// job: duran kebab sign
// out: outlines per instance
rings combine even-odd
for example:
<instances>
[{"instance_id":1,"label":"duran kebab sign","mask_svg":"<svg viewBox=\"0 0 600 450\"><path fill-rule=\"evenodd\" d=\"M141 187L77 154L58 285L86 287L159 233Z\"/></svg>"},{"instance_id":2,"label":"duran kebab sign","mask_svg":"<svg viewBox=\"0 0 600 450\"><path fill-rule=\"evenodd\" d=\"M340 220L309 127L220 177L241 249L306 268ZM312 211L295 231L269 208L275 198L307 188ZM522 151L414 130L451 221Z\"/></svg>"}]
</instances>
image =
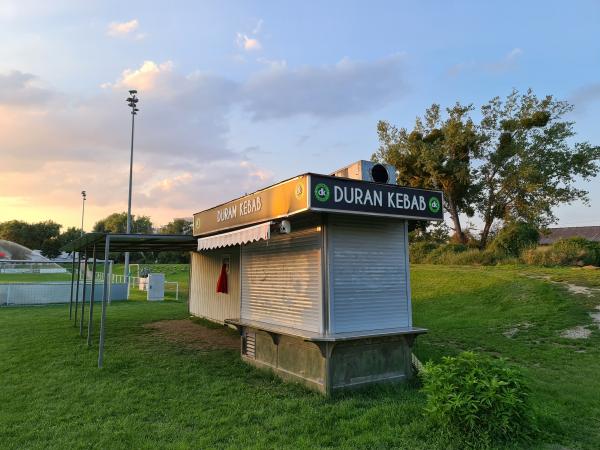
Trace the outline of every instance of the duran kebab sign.
<instances>
[{"instance_id":1,"label":"duran kebab sign","mask_svg":"<svg viewBox=\"0 0 600 450\"><path fill-rule=\"evenodd\" d=\"M310 175L311 195L310 209L317 211L343 212L425 220L443 220L442 202L443 198L441 192L406 187L390 184L385 184L319 175Z\"/></svg>"},{"instance_id":2,"label":"duran kebab sign","mask_svg":"<svg viewBox=\"0 0 600 450\"><path fill-rule=\"evenodd\" d=\"M442 201L442 192L432 191L337 177L313 174L306 174L277 184L194 215L194 236L203 236L275 219L282 218L308 210L337 213L346 213L426 220L443 220Z\"/></svg>"}]
</instances>

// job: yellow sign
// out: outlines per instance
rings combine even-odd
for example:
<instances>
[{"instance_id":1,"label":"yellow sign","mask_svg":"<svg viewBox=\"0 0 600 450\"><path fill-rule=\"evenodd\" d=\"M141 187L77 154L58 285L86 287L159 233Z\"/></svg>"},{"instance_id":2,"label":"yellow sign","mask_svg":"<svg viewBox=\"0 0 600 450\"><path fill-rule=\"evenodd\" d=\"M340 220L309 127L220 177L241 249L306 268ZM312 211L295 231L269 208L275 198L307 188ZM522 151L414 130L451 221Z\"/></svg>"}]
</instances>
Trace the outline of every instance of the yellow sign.
<instances>
[{"instance_id":1,"label":"yellow sign","mask_svg":"<svg viewBox=\"0 0 600 450\"><path fill-rule=\"evenodd\" d=\"M308 209L307 183L308 175L302 175L218 206L195 214L194 217L193 236L200 236L274 219L287 216Z\"/></svg>"}]
</instances>

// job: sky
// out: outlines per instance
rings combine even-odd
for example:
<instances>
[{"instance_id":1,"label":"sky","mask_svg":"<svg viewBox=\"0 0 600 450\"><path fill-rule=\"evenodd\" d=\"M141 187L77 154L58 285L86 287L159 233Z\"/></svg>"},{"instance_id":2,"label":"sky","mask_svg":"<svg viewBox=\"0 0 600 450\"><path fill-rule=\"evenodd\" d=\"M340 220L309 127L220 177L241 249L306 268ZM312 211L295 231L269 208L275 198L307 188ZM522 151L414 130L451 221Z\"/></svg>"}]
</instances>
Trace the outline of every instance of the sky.
<instances>
[{"instance_id":1,"label":"sky","mask_svg":"<svg viewBox=\"0 0 600 450\"><path fill-rule=\"evenodd\" d=\"M378 119L409 128L432 102L451 107L457 101L479 107L493 97L531 88L539 96L550 94L575 106L567 119L575 122L576 140L600 145L600 1L555 2L407 1L201 1L62 1L0 0L0 220L53 220L65 226L81 226L81 190L87 190L84 230L110 213L127 209L131 115L125 100L129 89L138 89L140 101L135 127L132 214L150 216L157 226L304 172L329 173L359 159L369 159L378 146L376 127ZM590 207L576 203L555 209L561 226L600 225L600 178L577 184L590 192Z\"/></svg>"}]
</instances>

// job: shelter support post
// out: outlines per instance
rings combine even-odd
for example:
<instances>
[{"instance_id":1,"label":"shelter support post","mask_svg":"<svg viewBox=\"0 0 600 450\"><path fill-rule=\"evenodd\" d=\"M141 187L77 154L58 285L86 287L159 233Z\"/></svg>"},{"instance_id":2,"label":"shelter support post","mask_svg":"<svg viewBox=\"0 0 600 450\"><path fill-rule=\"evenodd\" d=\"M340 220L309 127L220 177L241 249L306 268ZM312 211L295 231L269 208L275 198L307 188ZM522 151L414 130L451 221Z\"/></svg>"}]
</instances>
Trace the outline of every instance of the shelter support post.
<instances>
[{"instance_id":1,"label":"shelter support post","mask_svg":"<svg viewBox=\"0 0 600 450\"><path fill-rule=\"evenodd\" d=\"M92 254L93 261L92 268L92 280L90 302L88 323L87 340L87 347L91 346L91 340L93 328L93 312L95 297L96 273L96 244L94 244Z\"/></svg>"},{"instance_id":2,"label":"shelter support post","mask_svg":"<svg viewBox=\"0 0 600 450\"><path fill-rule=\"evenodd\" d=\"M69 312L69 320L73 319L72 318L72 314L73 294L74 281L75 271L75 261L76 253L73 249L72 255L73 253L72 262L72 266L71 287L70 293Z\"/></svg>"},{"instance_id":3,"label":"shelter support post","mask_svg":"<svg viewBox=\"0 0 600 450\"><path fill-rule=\"evenodd\" d=\"M110 237L110 235L106 235L105 241L104 258L104 287L103 292L102 307L100 329L99 349L98 360L98 367L102 369L103 363L104 346L105 336L105 331L106 311L108 296L108 289L110 281L108 274L109 268Z\"/></svg>"},{"instance_id":4,"label":"shelter support post","mask_svg":"<svg viewBox=\"0 0 600 450\"><path fill-rule=\"evenodd\" d=\"M78 252L77 276L76 289L75 301L75 305L74 326L77 326L78 310L79 292L81 273L81 252Z\"/></svg>"},{"instance_id":5,"label":"shelter support post","mask_svg":"<svg viewBox=\"0 0 600 450\"><path fill-rule=\"evenodd\" d=\"M81 314L79 328L79 332L80 336L83 336L83 326L85 315L85 309L87 281L88 256L87 247L84 253L84 267L83 286L82 297L81 310Z\"/></svg>"}]
</instances>

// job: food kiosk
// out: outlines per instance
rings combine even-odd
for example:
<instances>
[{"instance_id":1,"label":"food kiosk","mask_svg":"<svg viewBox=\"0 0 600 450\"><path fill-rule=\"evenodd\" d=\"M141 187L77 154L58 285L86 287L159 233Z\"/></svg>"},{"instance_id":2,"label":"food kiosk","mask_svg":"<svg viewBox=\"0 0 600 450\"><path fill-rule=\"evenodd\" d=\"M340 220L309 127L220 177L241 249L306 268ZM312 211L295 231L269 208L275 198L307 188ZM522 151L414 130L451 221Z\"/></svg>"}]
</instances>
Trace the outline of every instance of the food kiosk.
<instances>
[{"instance_id":1,"label":"food kiosk","mask_svg":"<svg viewBox=\"0 0 600 450\"><path fill-rule=\"evenodd\" d=\"M306 173L198 213L194 215L193 233L198 239L198 250L192 253L189 308L192 315L237 327L241 337L241 358L250 364L273 371L284 379L300 382L327 395L337 390L379 382L406 380L412 376L412 346L415 338L427 330L413 326L411 302L408 249L408 220L443 220L441 192L397 186L394 167L366 161L360 161L330 175Z\"/></svg>"}]
</instances>

